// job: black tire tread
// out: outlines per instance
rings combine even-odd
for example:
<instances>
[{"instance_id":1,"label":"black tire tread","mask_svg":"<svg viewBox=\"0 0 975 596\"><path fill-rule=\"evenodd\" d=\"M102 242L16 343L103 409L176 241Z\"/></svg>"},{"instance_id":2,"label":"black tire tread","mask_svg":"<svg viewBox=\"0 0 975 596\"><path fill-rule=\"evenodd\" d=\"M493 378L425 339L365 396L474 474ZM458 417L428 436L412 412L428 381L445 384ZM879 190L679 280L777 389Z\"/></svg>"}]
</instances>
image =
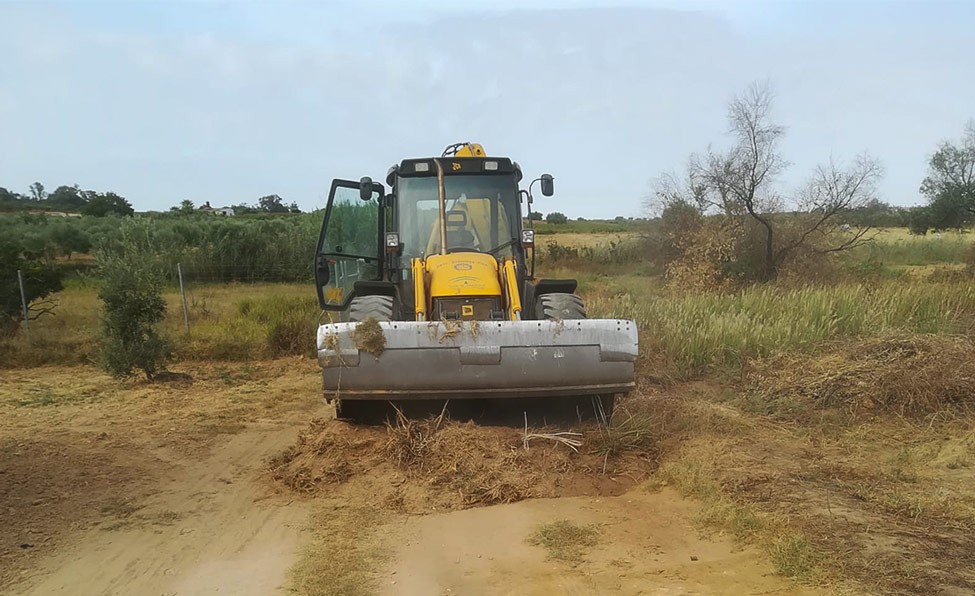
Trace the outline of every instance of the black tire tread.
<instances>
[{"instance_id":1,"label":"black tire tread","mask_svg":"<svg viewBox=\"0 0 975 596\"><path fill-rule=\"evenodd\" d=\"M348 320L351 322L360 322L371 318L377 321L394 321L395 305L393 297L382 295L369 295L367 296L359 296L352 299L349 308Z\"/></svg>"},{"instance_id":2,"label":"black tire tread","mask_svg":"<svg viewBox=\"0 0 975 596\"><path fill-rule=\"evenodd\" d=\"M541 296L537 299L535 312L537 318L548 320L558 320L587 319L587 314L585 305L581 297L574 294L562 293L549 293Z\"/></svg>"}]
</instances>

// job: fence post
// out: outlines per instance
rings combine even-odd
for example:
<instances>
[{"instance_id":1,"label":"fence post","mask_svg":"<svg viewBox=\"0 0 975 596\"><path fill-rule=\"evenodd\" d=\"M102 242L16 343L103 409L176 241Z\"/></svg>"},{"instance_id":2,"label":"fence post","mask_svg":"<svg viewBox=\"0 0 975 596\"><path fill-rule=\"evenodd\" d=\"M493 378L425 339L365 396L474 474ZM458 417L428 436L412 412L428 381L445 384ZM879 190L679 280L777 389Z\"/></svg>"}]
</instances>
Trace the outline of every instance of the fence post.
<instances>
[{"instance_id":1,"label":"fence post","mask_svg":"<svg viewBox=\"0 0 975 596\"><path fill-rule=\"evenodd\" d=\"M27 340L28 344L31 343L31 337L28 305L26 300L25 289L23 280L22 271L18 269L17 273L23 312Z\"/></svg>"},{"instance_id":2,"label":"fence post","mask_svg":"<svg viewBox=\"0 0 975 596\"><path fill-rule=\"evenodd\" d=\"M186 297L182 272L180 263L178 263L177 268L180 290L181 295L185 327L188 335L190 331L190 327Z\"/></svg>"}]
</instances>

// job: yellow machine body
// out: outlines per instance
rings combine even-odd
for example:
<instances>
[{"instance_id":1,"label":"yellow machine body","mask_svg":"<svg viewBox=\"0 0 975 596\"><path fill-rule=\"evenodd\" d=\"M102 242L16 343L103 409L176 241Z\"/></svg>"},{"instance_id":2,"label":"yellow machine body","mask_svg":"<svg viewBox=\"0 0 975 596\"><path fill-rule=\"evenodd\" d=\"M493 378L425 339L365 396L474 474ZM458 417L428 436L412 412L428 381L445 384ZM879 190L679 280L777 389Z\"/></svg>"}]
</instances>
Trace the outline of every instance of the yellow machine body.
<instances>
[{"instance_id":1,"label":"yellow machine body","mask_svg":"<svg viewBox=\"0 0 975 596\"><path fill-rule=\"evenodd\" d=\"M426 247L427 258L415 259L412 264L416 320L422 320L448 317L466 320L519 320L521 311L521 302L517 283L515 260L478 252L479 247L488 246L490 237L508 238L512 236L503 204L494 206L501 212L497 216L496 230L492 230L491 214L492 202L489 198L461 196L445 207L445 224L447 238L453 238L461 234L470 250L445 253L441 249L441 223L439 219L433 222ZM486 155L480 143L458 145L452 157L482 157Z\"/></svg>"},{"instance_id":2,"label":"yellow machine body","mask_svg":"<svg viewBox=\"0 0 975 596\"><path fill-rule=\"evenodd\" d=\"M499 263L493 256L475 252L460 252L443 255L438 254L422 259L415 259L412 264L414 275L415 316L417 321L446 319L469 320L519 320L522 307L517 285L515 260L506 258Z\"/></svg>"},{"instance_id":3,"label":"yellow machine body","mask_svg":"<svg viewBox=\"0 0 975 596\"><path fill-rule=\"evenodd\" d=\"M428 295L432 299L455 296L501 296L501 286L498 273L499 269L497 260L489 254L463 252L444 255L432 255L426 259L426 272L429 289Z\"/></svg>"}]
</instances>

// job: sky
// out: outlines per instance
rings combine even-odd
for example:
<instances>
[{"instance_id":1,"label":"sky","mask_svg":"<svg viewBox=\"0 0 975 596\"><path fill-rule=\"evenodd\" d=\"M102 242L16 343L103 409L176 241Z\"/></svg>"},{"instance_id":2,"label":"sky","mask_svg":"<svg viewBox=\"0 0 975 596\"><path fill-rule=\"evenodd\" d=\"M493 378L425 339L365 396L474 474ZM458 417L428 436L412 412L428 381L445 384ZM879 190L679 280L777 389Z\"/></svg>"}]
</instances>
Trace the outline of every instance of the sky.
<instances>
[{"instance_id":1,"label":"sky","mask_svg":"<svg viewBox=\"0 0 975 596\"><path fill-rule=\"evenodd\" d=\"M768 81L777 93L773 118L787 130L781 150L791 165L777 183L784 196L802 185L816 165L832 159L843 164L866 150L886 168L878 198L900 206L922 202L918 192L928 159L942 141L959 137L975 112L975 2L650 0L611 3L581 0L389 1L25 1L0 0L0 186L23 193L37 180L51 190L62 184L122 194L139 210L164 210L186 199L220 205L250 202L275 193L307 210L323 207L331 178L383 180L390 165L405 158L438 155L450 142L481 142L488 153L518 160L529 180L546 171L555 177L556 196L536 199L535 210L590 218L644 215L653 180L664 172L682 170L690 153L727 145L726 102L753 81Z\"/></svg>"}]
</instances>

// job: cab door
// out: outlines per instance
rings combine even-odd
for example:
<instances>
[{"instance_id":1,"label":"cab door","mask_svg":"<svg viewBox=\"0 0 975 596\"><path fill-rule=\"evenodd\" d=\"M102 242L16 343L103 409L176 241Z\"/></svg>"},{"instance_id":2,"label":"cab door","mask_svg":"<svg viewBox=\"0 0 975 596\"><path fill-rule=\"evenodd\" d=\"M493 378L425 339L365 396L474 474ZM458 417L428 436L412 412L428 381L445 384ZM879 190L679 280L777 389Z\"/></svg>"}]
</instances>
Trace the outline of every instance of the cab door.
<instances>
[{"instance_id":1,"label":"cab door","mask_svg":"<svg viewBox=\"0 0 975 596\"><path fill-rule=\"evenodd\" d=\"M374 281L382 278L381 248L380 203L384 188L379 183L367 183L336 179L332 183L317 246L315 268L316 287L321 308L325 310L341 311L346 309L354 296L354 284L358 281Z\"/></svg>"}]
</instances>

